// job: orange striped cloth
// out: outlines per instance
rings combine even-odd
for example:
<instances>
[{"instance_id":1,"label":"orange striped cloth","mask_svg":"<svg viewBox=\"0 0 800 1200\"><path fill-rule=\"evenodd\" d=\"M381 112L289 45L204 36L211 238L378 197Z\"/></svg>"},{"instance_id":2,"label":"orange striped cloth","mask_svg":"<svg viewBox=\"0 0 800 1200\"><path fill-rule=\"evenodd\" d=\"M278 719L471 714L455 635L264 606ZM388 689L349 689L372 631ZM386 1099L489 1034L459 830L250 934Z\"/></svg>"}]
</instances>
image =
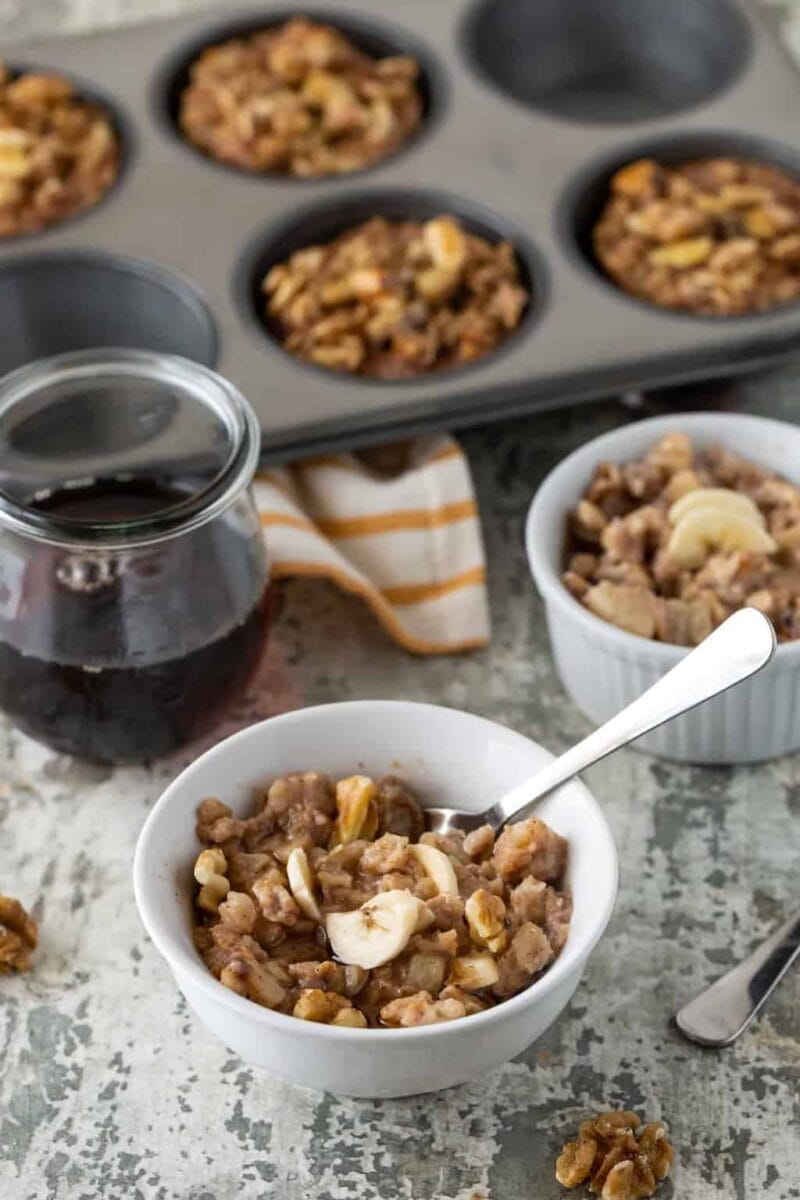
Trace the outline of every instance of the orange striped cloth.
<instances>
[{"instance_id":1,"label":"orange striped cloth","mask_svg":"<svg viewBox=\"0 0 800 1200\"><path fill-rule=\"evenodd\" d=\"M480 523L468 462L459 445L449 437L437 435L357 454L319 456L287 466L260 469L255 479L255 497L271 561L273 578L301 575L324 577L365 600L391 637L408 650L420 654L442 654L477 648L488 643L490 632L485 563Z\"/></svg>"}]
</instances>

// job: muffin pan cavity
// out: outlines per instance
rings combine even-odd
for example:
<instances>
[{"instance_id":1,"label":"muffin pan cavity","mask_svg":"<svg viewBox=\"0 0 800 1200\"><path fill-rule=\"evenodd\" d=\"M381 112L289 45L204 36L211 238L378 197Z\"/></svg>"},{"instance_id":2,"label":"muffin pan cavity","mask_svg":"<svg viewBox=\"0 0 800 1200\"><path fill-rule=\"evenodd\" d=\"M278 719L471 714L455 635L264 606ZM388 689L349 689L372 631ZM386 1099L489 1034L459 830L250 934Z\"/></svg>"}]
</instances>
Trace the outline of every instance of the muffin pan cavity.
<instances>
[{"instance_id":1,"label":"muffin pan cavity","mask_svg":"<svg viewBox=\"0 0 800 1200\"><path fill-rule=\"evenodd\" d=\"M588 232L613 168L639 155L746 153L793 168L800 160L800 77L765 21L760 0L635 0L385 0L310 0L293 11L284 0L263 0L257 8L229 11L217 22L208 13L28 46L9 57L78 79L85 94L104 98L134 126L135 152L108 200L41 234L0 243L0 369L9 369L37 355L113 342L174 351L214 365L248 397L260 418L264 456L273 459L404 436L422 428L451 428L599 396L729 374L790 356L800 340L800 305L791 303L757 315L714 319L672 312L632 299L599 275L589 253ZM533 298L519 326L498 347L469 364L392 381L309 365L284 349L266 327L258 288L267 269L299 247L323 241L378 214L397 218L452 214L488 238L512 241ZM176 104L191 61L204 48L246 31L273 27L296 15L335 26L371 54L410 54L422 67L426 112L420 127L398 151L356 174L297 179L229 168L189 146L175 127Z\"/></svg>"},{"instance_id":2,"label":"muffin pan cavity","mask_svg":"<svg viewBox=\"0 0 800 1200\"><path fill-rule=\"evenodd\" d=\"M105 254L63 252L0 259L0 375L35 359L68 351L104 347L127 347L174 353L211 367L216 359L216 339L213 319L196 289L189 282L154 264L129 260Z\"/></svg>"},{"instance_id":3,"label":"muffin pan cavity","mask_svg":"<svg viewBox=\"0 0 800 1200\"><path fill-rule=\"evenodd\" d=\"M604 271L594 252L592 234L609 195L610 182L615 173L627 164L647 157L667 166L703 159L724 158L762 163L780 168L800 180L800 148L778 143L769 138L735 133L724 130L706 130L646 139L605 155L589 164L567 187L559 205L561 238L565 249L590 276L627 303L653 311L653 304L623 292ZM768 321L776 310L747 316L702 317L692 316L692 320L727 322L746 320ZM669 319L687 320L687 314L659 308L659 313ZM799 307L795 301L790 307Z\"/></svg>"},{"instance_id":4,"label":"muffin pan cavity","mask_svg":"<svg viewBox=\"0 0 800 1200\"><path fill-rule=\"evenodd\" d=\"M730 0L682 0L677 5L658 0L526 0L481 0L467 19L464 35L465 51L478 70L502 93L529 107L574 121L626 123L668 116L694 107L717 95L741 74L750 53L749 28Z\"/></svg>"},{"instance_id":5,"label":"muffin pan cavity","mask_svg":"<svg viewBox=\"0 0 800 1200\"><path fill-rule=\"evenodd\" d=\"M547 284L543 260L523 233L490 209L433 188L352 193L305 207L280 225L271 227L256 238L242 256L237 274L236 291L238 302L262 337L266 336L292 363L330 378L330 371L291 356L283 347L279 333L267 315L262 283L270 269L305 247L328 243L344 232L374 217L383 217L391 221L424 221L443 215L455 217L464 229L490 242L509 241L514 245L521 284L528 293L529 299L518 326L486 357L486 361L509 350L516 339L524 337L546 306ZM441 370L407 379L384 380L356 375L343 376L352 383L392 388L418 385L425 379L467 374L474 368L470 365Z\"/></svg>"},{"instance_id":6,"label":"muffin pan cavity","mask_svg":"<svg viewBox=\"0 0 800 1200\"><path fill-rule=\"evenodd\" d=\"M401 155L431 128L444 107L444 76L427 45L402 28L397 27L378 16L354 15L326 10L264 9L259 16L251 15L206 28L201 35L180 46L157 72L153 92L153 107L157 120L170 130L181 146L215 167L275 182L306 183L311 180L276 171L252 172L232 164L225 163L204 153L188 139L180 128L179 117L181 98L190 81L192 65L204 51L233 39L275 29L299 14L315 22L330 25L342 34L359 50L375 59L401 55L412 57L419 66L418 89L422 103L422 120L404 142L386 158L366 167L342 173L344 178L374 170L383 162Z\"/></svg>"}]
</instances>

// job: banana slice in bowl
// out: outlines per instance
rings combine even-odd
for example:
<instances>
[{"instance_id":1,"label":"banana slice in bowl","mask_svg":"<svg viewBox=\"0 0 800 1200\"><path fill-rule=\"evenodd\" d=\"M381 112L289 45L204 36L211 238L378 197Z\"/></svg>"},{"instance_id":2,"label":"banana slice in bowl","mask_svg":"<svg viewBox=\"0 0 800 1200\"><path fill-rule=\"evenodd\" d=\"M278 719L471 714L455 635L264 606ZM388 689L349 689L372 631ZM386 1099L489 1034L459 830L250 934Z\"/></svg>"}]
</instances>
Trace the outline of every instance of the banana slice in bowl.
<instances>
[{"instance_id":1,"label":"banana slice in bowl","mask_svg":"<svg viewBox=\"0 0 800 1200\"><path fill-rule=\"evenodd\" d=\"M738 551L769 555L776 552L778 546L765 528L743 512L711 506L694 508L684 514L676 524L667 544L667 554L674 562L687 569L699 568L713 552L733 553Z\"/></svg>"},{"instance_id":2,"label":"banana slice in bowl","mask_svg":"<svg viewBox=\"0 0 800 1200\"><path fill-rule=\"evenodd\" d=\"M326 918L326 931L334 954L342 963L359 966L366 970L381 966L395 958L402 952L417 929L421 909L425 907L414 895L404 889L394 889L375 895L355 910L339 913L329 913Z\"/></svg>"},{"instance_id":3,"label":"banana slice in bowl","mask_svg":"<svg viewBox=\"0 0 800 1200\"><path fill-rule=\"evenodd\" d=\"M671 525L676 525L688 514L699 509L712 508L716 511L742 515L751 519L761 526L766 527L764 515L754 501L745 493L731 488L697 488L685 494L672 505L668 513L668 519Z\"/></svg>"}]
</instances>

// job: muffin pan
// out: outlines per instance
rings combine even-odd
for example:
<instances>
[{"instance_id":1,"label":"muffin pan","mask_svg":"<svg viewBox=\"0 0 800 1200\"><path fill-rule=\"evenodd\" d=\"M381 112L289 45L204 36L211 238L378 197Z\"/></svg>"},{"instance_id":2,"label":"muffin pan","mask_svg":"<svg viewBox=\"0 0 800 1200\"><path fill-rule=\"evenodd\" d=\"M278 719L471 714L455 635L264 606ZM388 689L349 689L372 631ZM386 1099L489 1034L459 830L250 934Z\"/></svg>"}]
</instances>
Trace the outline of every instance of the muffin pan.
<instances>
[{"instance_id":1,"label":"muffin pan","mask_svg":"<svg viewBox=\"0 0 800 1200\"><path fill-rule=\"evenodd\" d=\"M73 78L81 92L103 100L114 111L124 142L125 167L117 184L96 207L42 233L0 241L0 372L37 356L92 345L131 345L176 352L217 367L248 396L260 417L265 455L275 457L395 436L428 426L456 426L613 393L722 375L771 362L800 349L800 304L745 318L708 318L662 311L625 295L603 276L592 258L589 233L613 169L645 153L671 161L714 154L764 158L800 174L800 77L754 5L727 0L688 0L673 6L654 0L456 0L392 0L392 5L340 0L335 10L306 2L293 9L268 3L221 19L219 12L87 36L26 44L7 52L11 69L55 70ZM264 270L301 245L330 237L371 215L423 218L449 210L479 233L513 240L534 299L521 325L498 350L471 366L392 383L336 374L300 362L282 349L262 319L257 287ZM206 45L283 19L295 12L330 21L369 51L411 53L422 66L426 113L422 127L396 155L361 173L308 181L248 173L211 161L182 140L175 125L176 96L190 60Z\"/></svg>"}]
</instances>

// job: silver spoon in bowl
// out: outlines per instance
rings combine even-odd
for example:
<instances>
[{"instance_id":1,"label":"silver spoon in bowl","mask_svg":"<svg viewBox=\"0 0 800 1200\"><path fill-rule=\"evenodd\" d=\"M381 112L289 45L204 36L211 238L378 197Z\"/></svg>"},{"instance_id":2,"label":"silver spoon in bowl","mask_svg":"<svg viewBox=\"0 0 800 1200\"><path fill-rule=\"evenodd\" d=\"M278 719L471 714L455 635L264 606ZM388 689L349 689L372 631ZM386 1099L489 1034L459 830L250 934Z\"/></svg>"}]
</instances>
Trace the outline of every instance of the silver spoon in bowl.
<instances>
[{"instance_id":1,"label":"silver spoon in bowl","mask_svg":"<svg viewBox=\"0 0 800 1200\"><path fill-rule=\"evenodd\" d=\"M623 746L755 674L772 659L776 645L774 629L768 618L757 609L745 607L731 616L641 696L580 742L555 759L530 779L508 792L483 812L476 813L450 808L426 808L427 827L434 832L469 831L488 824L496 831L509 821L522 816L540 799L582 771Z\"/></svg>"}]
</instances>

